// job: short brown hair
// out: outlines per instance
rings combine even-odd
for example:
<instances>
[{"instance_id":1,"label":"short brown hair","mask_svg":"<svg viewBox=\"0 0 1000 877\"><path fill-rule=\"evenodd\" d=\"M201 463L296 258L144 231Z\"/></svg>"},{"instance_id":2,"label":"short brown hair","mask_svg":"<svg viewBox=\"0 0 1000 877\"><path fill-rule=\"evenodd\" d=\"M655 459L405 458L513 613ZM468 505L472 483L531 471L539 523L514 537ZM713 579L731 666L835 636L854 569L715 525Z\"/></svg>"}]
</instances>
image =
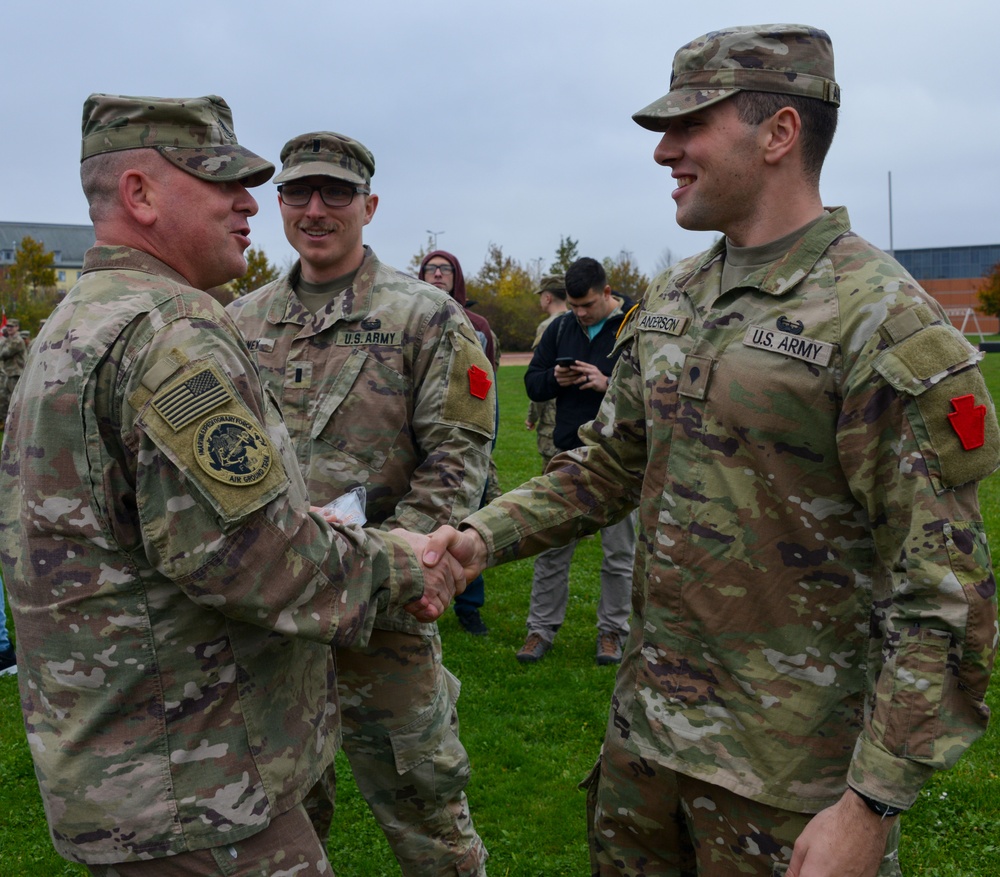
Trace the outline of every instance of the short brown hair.
<instances>
[{"instance_id":1,"label":"short brown hair","mask_svg":"<svg viewBox=\"0 0 1000 877\"><path fill-rule=\"evenodd\" d=\"M838 108L833 104L812 98L796 95L751 91L740 91L729 98L736 104L739 119L745 124L758 126L785 107L790 107L798 113L802 123L802 149L804 170L811 179L818 182L824 161L834 138L838 120Z\"/></svg>"}]
</instances>

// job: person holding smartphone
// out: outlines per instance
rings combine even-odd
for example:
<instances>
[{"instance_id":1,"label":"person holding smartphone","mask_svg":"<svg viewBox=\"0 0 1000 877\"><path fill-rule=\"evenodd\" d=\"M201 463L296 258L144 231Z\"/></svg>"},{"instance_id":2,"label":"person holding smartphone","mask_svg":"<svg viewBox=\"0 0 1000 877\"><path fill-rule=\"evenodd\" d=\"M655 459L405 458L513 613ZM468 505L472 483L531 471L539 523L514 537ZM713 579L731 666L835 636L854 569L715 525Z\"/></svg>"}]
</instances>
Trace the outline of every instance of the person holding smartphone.
<instances>
[{"instance_id":1,"label":"person holding smartphone","mask_svg":"<svg viewBox=\"0 0 1000 877\"><path fill-rule=\"evenodd\" d=\"M616 334L632 302L611 292L602 263L585 256L570 265L565 276L568 312L552 320L536 347L524 378L527 392L533 403L555 399L554 445L558 452L579 447L578 428L595 418L608 387L608 380L618 356L614 350ZM635 512L622 520L601 530L603 557L601 572L601 596L597 610L597 638L596 661L599 665L620 663L630 610L631 575L635 548ZM521 663L537 663L552 647L554 639L565 618L569 589L569 570L577 540L565 546L541 552L535 562L525 644L516 655Z\"/></svg>"}]
</instances>

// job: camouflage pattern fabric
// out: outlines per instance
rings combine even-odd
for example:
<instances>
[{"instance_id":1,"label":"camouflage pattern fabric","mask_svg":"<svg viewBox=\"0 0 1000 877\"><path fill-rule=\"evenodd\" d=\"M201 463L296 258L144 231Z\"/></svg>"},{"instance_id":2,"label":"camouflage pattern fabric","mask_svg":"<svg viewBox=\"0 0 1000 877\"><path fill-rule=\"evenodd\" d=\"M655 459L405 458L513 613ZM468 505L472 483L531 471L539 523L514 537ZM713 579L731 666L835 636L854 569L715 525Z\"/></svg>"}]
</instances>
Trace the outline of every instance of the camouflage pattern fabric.
<instances>
[{"instance_id":1,"label":"camouflage pattern fabric","mask_svg":"<svg viewBox=\"0 0 1000 877\"><path fill-rule=\"evenodd\" d=\"M720 289L726 241L659 276L621 333L623 351L598 418L581 432L585 446L555 459L562 466L469 518L497 562L525 556L603 526L638 503L640 519L631 627L615 688L606 738L647 761L718 785L768 806L809 813L833 804L849 785L877 801L909 808L932 771L948 768L986 728L989 712L984 699L997 647L995 582L977 499L977 481L997 468L1000 444L995 412L977 364L980 355L896 262L851 232L846 209L828 211L782 258L726 291Z\"/></svg>"},{"instance_id":2,"label":"camouflage pattern fabric","mask_svg":"<svg viewBox=\"0 0 1000 877\"><path fill-rule=\"evenodd\" d=\"M468 755L460 740L457 709L460 681L443 666L440 637L375 629L367 647L336 650L337 675L344 731L344 749L358 787L382 829L405 877L436 875L443 877L485 877L486 850L474 827L465 790L471 771Z\"/></svg>"},{"instance_id":3,"label":"camouflage pattern fabric","mask_svg":"<svg viewBox=\"0 0 1000 877\"><path fill-rule=\"evenodd\" d=\"M0 375L0 429L5 423L9 411L10 403L19 380L19 376L14 376L8 377Z\"/></svg>"},{"instance_id":4,"label":"camouflage pattern fabric","mask_svg":"<svg viewBox=\"0 0 1000 877\"><path fill-rule=\"evenodd\" d=\"M282 149L280 156L283 167L274 180L276 184L316 175L327 176L364 186L370 185L375 169L375 160L370 150L357 140L334 132L314 132L298 136L287 142Z\"/></svg>"},{"instance_id":5,"label":"camouflage pattern fabric","mask_svg":"<svg viewBox=\"0 0 1000 877\"><path fill-rule=\"evenodd\" d=\"M16 330L10 329L10 334L0 338L0 429L5 423L11 399L24 367L26 352L26 345L23 339Z\"/></svg>"},{"instance_id":6,"label":"camouflage pattern fabric","mask_svg":"<svg viewBox=\"0 0 1000 877\"><path fill-rule=\"evenodd\" d=\"M298 803L331 762L338 743L336 688L329 644L353 643L368 627L378 601L406 602L423 592L417 560L402 540L358 527L332 528L312 513L285 427L266 396L240 334L217 303L152 256L123 247L96 247L86 254L82 278L49 318L31 347L3 443L0 490L11 499L0 508L0 554L23 665L18 677L25 723L54 845L65 858L97 864L167 856L248 838Z\"/></svg>"},{"instance_id":7,"label":"camouflage pattern fabric","mask_svg":"<svg viewBox=\"0 0 1000 877\"><path fill-rule=\"evenodd\" d=\"M460 306L444 293L385 266L368 247L352 286L314 316L293 293L300 268L227 307L256 357L263 380L280 403L311 498L325 503L361 484L366 488L368 524L386 529L398 526L426 533L445 523L456 523L481 505L495 424L495 385L484 393L470 382L470 369L494 374ZM420 624L403 611L391 609L376 616L368 645L336 650L345 750L360 787L396 854L404 875L484 873L485 850L470 820L464 789L469 775L468 757L457 736L457 682L442 665L440 638L435 624ZM316 789L308 805L318 816L318 831L326 832L322 805L323 789Z\"/></svg>"},{"instance_id":8,"label":"camouflage pattern fabric","mask_svg":"<svg viewBox=\"0 0 1000 877\"><path fill-rule=\"evenodd\" d=\"M813 815L764 806L734 793L721 786L685 776L629 753L614 741L609 741L592 773L580 787L587 790L588 832L593 877L618 877L622 874L673 877L732 874L747 877L769 877L786 874L795 842ZM898 855L900 820L896 820L889 834L877 877L901 877Z\"/></svg>"},{"instance_id":9,"label":"camouflage pattern fabric","mask_svg":"<svg viewBox=\"0 0 1000 877\"><path fill-rule=\"evenodd\" d=\"M104 865L91 865L87 868L93 877L229 877L332 877L333 871L323 847L313 831L303 807L299 805L275 817L265 829L245 839L223 843L219 846L152 860Z\"/></svg>"},{"instance_id":10,"label":"camouflage pattern fabric","mask_svg":"<svg viewBox=\"0 0 1000 877\"><path fill-rule=\"evenodd\" d=\"M664 131L672 119L708 107L743 90L793 95L820 100L836 106L840 105L840 90L834 78L834 60L831 40L826 32L817 28L796 24L774 24L727 28L710 32L681 47L674 56L669 93L633 115L633 120L648 130Z\"/></svg>"},{"instance_id":11,"label":"camouflage pattern fabric","mask_svg":"<svg viewBox=\"0 0 1000 877\"><path fill-rule=\"evenodd\" d=\"M27 348L24 340L16 330L8 329L9 334L0 337L0 376L9 377L18 377L23 373Z\"/></svg>"},{"instance_id":12,"label":"camouflage pattern fabric","mask_svg":"<svg viewBox=\"0 0 1000 877\"><path fill-rule=\"evenodd\" d=\"M554 398L543 402L530 401L527 420L535 424L536 440L538 451L546 463L559 452L553 440L556 418L556 402ZM541 321L537 328L532 345L532 352L536 349L545 331L551 323L560 314L553 314Z\"/></svg>"},{"instance_id":13,"label":"camouflage pattern fabric","mask_svg":"<svg viewBox=\"0 0 1000 877\"><path fill-rule=\"evenodd\" d=\"M18 381L24 368L24 358L28 348L23 339L18 333L16 329L8 329L10 334L0 337L0 429L7 420L7 411L10 407L10 401Z\"/></svg>"},{"instance_id":14,"label":"camouflage pattern fabric","mask_svg":"<svg viewBox=\"0 0 1000 877\"><path fill-rule=\"evenodd\" d=\"M271 178L275 170L272 164L237 142L231 109L223 98L213 95L194 98L160 98L94 93L84 102L81 150L81 161L103 153L142 148L156 149L164 158L189 174L213 182L238 180L250 187L261 185Z\"/></svg>"}]
</instances>

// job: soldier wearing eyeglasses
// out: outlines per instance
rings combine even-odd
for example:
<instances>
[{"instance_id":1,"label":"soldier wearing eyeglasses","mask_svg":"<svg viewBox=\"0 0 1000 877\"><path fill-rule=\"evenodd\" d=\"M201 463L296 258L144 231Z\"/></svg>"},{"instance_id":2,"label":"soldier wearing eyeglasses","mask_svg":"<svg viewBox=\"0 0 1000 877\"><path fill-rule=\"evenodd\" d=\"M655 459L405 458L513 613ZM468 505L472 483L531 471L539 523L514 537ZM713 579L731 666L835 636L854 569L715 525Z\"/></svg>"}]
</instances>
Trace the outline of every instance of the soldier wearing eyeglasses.
<instances>
[{"instance_id":1,"label":"soldier wearing eyeglasses","mask_svg":"<svg viewBox=\"0 0 1000 877\"><path fill-rule=\"evenodd\" d=\"M363 230L375 214L379 199L369 186L376 167L372 153L357 140L327 131L292 138L282 149L277 198L287 238L300 257L288 274L228 306L255 354L264 380L280 402L311 497L328 501L359 487L365 488L368 526L429 532L440 524L457 522L480 506L495 426L493 371L461 307L446 294L382 263L363 242ZM357 783L388 839L404 875L485 874L486 851L473 826L465 793L470 764L457 734L458 680L443 666L438 626L414 621L392 608L376 615L367 646L335 650L345 750ZM325 838L332 819L333 769L306 801L318 833Z\"/></svg>"}]
</instances>

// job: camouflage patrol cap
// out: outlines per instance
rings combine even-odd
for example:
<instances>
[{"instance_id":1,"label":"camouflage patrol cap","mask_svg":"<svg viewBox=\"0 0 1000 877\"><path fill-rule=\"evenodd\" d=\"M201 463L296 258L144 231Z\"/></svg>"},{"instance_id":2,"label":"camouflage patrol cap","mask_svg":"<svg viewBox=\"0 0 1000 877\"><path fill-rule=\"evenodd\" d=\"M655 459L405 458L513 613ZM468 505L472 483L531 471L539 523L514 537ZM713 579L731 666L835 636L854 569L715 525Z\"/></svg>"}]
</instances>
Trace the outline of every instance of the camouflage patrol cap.
<instances>
[{"instance_id":1,"label":"camouflage patrol cap","mask_svg":"<svg viewBox=\"0 0 1000 877\"><path fill-rule=\"evenodd\" d=\"M537 296L546 291L554 293L564 298L566 294L565 278L565 274L550 274L542 276L539 286L534 292Z\"/></svg>"},{"instance_id":2,"label":"camouflage patrol cap","mask_svg":"<svg viewBox=\"0 0 1000 877\"><path fill-rule=\"evenodd\" d=\"M793 24L772 24L729 28L708 33L686 44L675 53L669 93L631 116L640 126L655 131L663 131L672 119L717 103L741 91L754 91L796 95L818 99L839 107L841 90L834 80L834 60L831 40L826 32L809 26Z\"/></svg>"},{"instance_id":3,"label":"camouflage patrol cap","mask_svg":"<svg viewBox=\"0 0 1000 877\"><path fill-rule=\"evenodd\" d=\"M376 168L373 154L361 142L334 132L314 132L301 135L287 142L281 150L282 169L274 180L275 184L314 175L330 177L365 186L369 185Z\"/></svg>"},{"instance_id":4,"label":"camouflage patrol cap","mask_svg":"<svg viewBox=\"0 0 1000 877\"><path fill-rule=\"evenodd\" d=\"M213 95L194 98L165 98L102 94L91 94L84 103L81 160L104 153L152 147L169 161L186 172L210 182L224 182L238 180L250 188L264 183L274 174L274 165L238 144L234 130L231 110L223 98Z\"/></svg>"}]
</instances>

